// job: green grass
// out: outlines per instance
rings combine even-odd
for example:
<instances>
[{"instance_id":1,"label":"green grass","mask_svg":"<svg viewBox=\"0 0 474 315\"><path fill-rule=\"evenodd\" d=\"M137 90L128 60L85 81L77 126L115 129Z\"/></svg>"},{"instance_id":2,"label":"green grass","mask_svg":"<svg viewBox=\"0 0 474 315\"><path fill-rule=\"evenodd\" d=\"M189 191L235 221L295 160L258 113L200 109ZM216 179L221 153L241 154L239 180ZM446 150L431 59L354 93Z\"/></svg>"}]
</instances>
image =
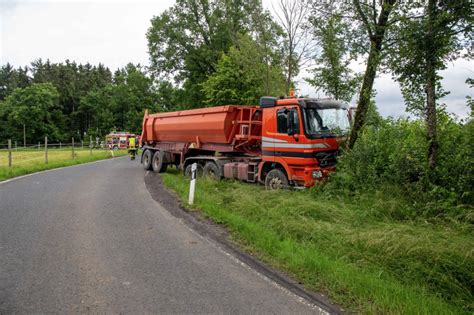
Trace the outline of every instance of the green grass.
<instances>
[{"instance_id":1,"label":"green grass","mask_svg":"<svg viewBox=\"0 0 474 315\"><path fill-rule=\"evenodd\" d=\"M8 150L0 150L0 181L19 176L50 169L95 161L113 157L111 151L103 150L92 150L92 156L90 153L89 149L74 149L75 157L73 160L71 148L65 148L61 149L48 149L48 164L45 163L45 154L43 150L33 149L24 149L12 150L12 167L8 166ZM127 154L126 150L113 151L113 156L122 156Z\"/></svg>"},{"instance_id":2,"label":"green grass","mask_svg":"<svg viewBox=\"0 0 474 315\"><path fill-rule=\"evenodd\" d=\"M474 278L474 236L472 225L446 222L435 224L421 220L417 221L398 220L387 214L397 208L406 206L387 194L331 198L315 191L267 191L261 186L228 181L215 182L201 178L197 184L195 207L216 222L224 225L230 230L232 238L246 250L256 255L262 260L286 272L309 288L326 294L335 302L355 312L391 314L453 314L472 313L474 309L472 286ZM180 174L169 172L162 175L166 186L174 190L186 203L189 183Z\"/></svg>"}]
</instances>

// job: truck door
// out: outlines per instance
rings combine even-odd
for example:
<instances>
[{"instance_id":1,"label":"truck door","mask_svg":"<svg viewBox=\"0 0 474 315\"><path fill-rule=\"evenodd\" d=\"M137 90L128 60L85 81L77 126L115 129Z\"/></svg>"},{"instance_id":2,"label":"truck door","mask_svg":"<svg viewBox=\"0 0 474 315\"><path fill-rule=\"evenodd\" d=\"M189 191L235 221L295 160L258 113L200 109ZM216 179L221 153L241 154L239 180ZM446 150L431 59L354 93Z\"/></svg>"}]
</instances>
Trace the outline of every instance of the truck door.
<instances>
[{"instance_id":1,"label":"truck door","mask_svg":"<svg viewBox=\"0 0 474 315\"><path fill-rule=\"evenodd\" d=\"M301 121L299 111L297 106L288 106L276 109L275 116L276 114L275 124L276 124L275 128L268 128L267 136L263 138L264 151L266 155L270 155L269 153L275 157L297 157L299 151L300 151L298 143L299 142L301 129L300 122Z\"/></svg>"}]
</instances>

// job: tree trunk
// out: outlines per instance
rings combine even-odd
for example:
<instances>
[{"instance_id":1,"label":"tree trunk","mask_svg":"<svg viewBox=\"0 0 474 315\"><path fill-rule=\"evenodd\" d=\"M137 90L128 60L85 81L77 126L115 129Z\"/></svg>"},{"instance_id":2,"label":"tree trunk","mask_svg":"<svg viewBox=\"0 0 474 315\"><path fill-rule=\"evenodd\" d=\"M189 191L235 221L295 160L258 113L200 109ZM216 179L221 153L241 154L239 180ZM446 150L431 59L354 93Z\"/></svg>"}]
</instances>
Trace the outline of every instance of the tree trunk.
<instances>
[{"instance_id":1,"label":"tree trunk","mask_svg":"<svg viewBox=\"0 0 474 315\"><path fill-rule=\"evenodd\" d=\"M360 91L354 123L348 143L348 147L352 149L357 139L360 132L364 126L372 92L374 80L376 75L377 69L380 62L380 55L387 25L389 16L395 2L395 0L388 0L383 2L381 10L377 20L377 24L375 27L375 33L370 38L371 45L367 62L366 70L364 74L363 83Z\"/></svg>"},{"instance_id":2,"label":"tree trunk","mask_svg":"<svg viewBox=\"0 0 474 315\"><path fill-rule=\"evenodd\" d=\"M427 77L426 86L426 117L427 129L428 151L428 165L430 170L434 170L436 166L438 146L437 131L436 93L436 75L434 49L433 45L434 41L433 25L436 17L436 0L429 0L428 5L428 27L425 40L425 56Z\"/></svg>"}]
</instances>

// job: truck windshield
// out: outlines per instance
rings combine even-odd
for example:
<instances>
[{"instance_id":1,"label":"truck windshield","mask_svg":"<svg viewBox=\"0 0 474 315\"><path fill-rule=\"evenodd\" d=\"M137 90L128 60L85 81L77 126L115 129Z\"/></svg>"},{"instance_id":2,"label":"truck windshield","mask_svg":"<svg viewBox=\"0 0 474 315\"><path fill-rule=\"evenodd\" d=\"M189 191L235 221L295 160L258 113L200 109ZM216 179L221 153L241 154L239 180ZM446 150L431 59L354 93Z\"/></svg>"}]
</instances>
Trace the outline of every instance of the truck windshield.
<instances>
[{"instance_id":1,"label":"truck windshield","mask_svg":"<svg viewBox=\"0 0 474 315\"><path fill-rule=\"evenodd\" d=\"M347 111L342 108L304 108L305 123L305 127L307 135L322 136L332 134L344 134L348 132L350 125L348 118Z\"/></svg>"}]
</instances>

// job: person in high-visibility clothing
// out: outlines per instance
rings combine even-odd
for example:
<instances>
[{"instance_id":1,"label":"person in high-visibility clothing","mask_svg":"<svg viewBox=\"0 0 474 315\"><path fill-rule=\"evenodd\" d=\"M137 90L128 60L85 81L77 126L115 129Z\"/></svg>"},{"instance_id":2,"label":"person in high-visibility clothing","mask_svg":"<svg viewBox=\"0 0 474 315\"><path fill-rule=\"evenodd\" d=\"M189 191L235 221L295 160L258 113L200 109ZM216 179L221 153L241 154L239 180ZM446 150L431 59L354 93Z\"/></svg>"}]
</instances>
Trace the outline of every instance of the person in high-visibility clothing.
<instances>
[{"instance_id":1,"label":"person in high-visibility clothing","mask_svg":"<svg viewBox=\"0 0 474 315\"><path fill-rule=\"evenodd\" d=\"M128 143L128 152L130 155L131 160L134 160L137 152L136 142L136 138L134 137L130 137Z\"/></svg>"}]
</instances>

